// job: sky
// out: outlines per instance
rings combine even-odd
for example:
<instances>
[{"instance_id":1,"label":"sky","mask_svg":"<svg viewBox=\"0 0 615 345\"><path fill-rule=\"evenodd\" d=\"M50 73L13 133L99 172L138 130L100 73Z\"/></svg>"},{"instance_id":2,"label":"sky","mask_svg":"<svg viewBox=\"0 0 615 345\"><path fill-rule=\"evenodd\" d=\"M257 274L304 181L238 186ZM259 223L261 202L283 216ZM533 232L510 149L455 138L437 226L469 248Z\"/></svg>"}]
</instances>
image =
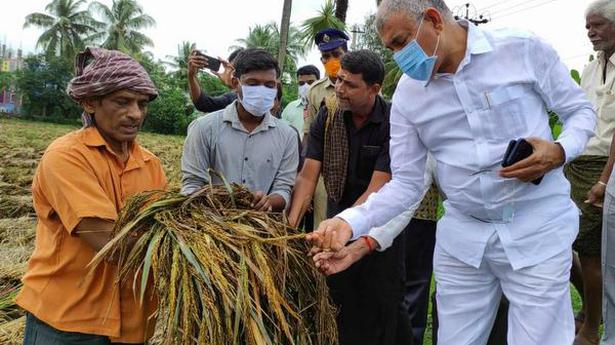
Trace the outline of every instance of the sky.
<instances>
[{"instance_id":1,"label":"sky","mask_svg":"<svg viewBox=\"0 0 615 345\"><path fill-rule=\"evenodd\" d=\"M154 53L156 58L165 60L167 55L177 55L178 44L184 41L195 42L198 48L207 51L210 55L226 57L229 53L228 47L236 44L235 39L247 36L250 25L267 23L273 21L280 22L283 0L226 0L222 1L184 0L161 1L157 0L139 0L144 10L156 20L157 26L144 31L154 42L155 46L145 49ZM566 65L580 71L587 62L592 50L586 34L584 12L591 0L474 0L470 7L470 16L481 14L492 20L480 27L486 28L513 27L531 31L540 36L553 45ZM23 29L24 18L31 12L43 12L45 5L51 0L0 0L0 40L15 49L20 47L27 53L35 51L37 38L42 31L35 28ZM361 24L366 16L376 11L376 0L349 0L347 24ZM316 15L316 11L322 6L325 0L294 0L291 21L298 26L305 19ZM323 71L317 50L313 49L307 56L299 61L299 66L309 63L316 65ZM461 6L464 10L467 0L446 0L449 7L455 11ZM109 5L112 0L100 0Z\"/></svg>"}]
</instances>

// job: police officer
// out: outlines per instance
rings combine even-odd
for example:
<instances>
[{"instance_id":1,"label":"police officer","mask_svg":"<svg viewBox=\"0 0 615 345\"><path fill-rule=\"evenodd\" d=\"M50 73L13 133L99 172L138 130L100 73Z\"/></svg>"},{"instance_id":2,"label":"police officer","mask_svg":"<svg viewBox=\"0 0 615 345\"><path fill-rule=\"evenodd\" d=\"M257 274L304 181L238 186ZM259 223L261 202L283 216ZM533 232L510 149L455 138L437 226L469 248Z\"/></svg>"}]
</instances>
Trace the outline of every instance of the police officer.
<instances>
[{"instance_id":1,"label":"police officer","mask_svg":"<svg viewBox=\"0 0 615 345\"><path fill-rule=\"evenodd\" d=\"M345 32L334 28L327 28L317 33L315 37L315 42L321 53L321 60L325 69L325 77L314 83L309 90L307 96L307 105L304 113L303 146L305 150L307 147L307 140L312 122L322 105L326 97L335 94L335 83L337 79L337 74L340 68L340 63L342 56L348 51L347 44L349 37ZM313 225L316 228L320 222L327 218L327 196L322 179L320 178L314 195L313 208Z\"/></svg>"}]
</instances>

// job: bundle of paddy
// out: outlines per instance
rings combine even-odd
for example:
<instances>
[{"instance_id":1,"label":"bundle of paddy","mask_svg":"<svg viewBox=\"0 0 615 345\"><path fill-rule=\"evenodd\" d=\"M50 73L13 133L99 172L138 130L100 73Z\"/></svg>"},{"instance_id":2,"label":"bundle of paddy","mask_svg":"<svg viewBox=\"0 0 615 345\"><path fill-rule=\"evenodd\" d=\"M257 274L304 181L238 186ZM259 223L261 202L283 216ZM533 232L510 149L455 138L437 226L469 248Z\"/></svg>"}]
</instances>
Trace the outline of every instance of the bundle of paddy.
<instances>
[{"instance_id":1,"label":"bundle of paddy","mask_svg":"<svg viewBox=\"0 0 615 345\"><path fill-rule=\"evenodd\" d=\"M12 320L6 322L0 323L0 344L7 345L21 345L23 342L23 333L24 335L26 317L24 316L19 317L19 318Z\"/></svg>"},{"instance_id":2,"label":"bundle of paddy","mask_svg":"<svg viewBox=\"0 0 615 345\"><path fill-rule=\"evenodd\" d=\"M183 196L176 192L149 192L133 197L124 208L116 224L112 240L99 253L92 262L93 267L105 260L115 260L119 268L118 282L134 285L137 297L143 301L147 287L152 281L158 300L158 316L166 315L158 322L160 341L165 344L237 344L258 345L265 344L328 345L337 343L337 330L335 326L335 309L331 306L325 280L310 261L303 233L288 226L281 215L251 210L252 194L242 186L225 184L221 186L210 185L190 196Z\"/></svg>"}]
</instances>

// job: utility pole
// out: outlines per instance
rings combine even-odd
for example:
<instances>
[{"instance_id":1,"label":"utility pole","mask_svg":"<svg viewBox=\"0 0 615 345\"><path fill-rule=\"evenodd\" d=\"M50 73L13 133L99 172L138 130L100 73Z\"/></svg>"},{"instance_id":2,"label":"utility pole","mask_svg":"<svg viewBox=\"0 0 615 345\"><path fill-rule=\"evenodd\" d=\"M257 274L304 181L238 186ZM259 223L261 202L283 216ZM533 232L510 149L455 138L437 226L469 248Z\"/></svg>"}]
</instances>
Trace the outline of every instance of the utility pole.
<instances>
[{"instance_id":1,"label":"utility pole","mask_svg":"<svg viewBox=\"0 0 615 345\"><path fill-rule=\"evenodd\" d=\"M351 33L353 34L352 37L351 50L357 50L357 38L358 34L364 34L365 32L361 27L360 25L356 24L352 26Z\"/></svg>"},{"instance_id":2,"label":"utility pole","mask_svg":"<svg viewBox=\"0 0 615 345\"><path fill-rule=\"evenodd\" d=\"M485 24L491 21L490 18L487 18L488 16L484 14L478 14L476 8L469 3L467 3L454 9L455 15L455 19L458 20L461 18L465 19L476 25ZM471 10L472 8L472 14Z\"/></svg>"}]
</instances>

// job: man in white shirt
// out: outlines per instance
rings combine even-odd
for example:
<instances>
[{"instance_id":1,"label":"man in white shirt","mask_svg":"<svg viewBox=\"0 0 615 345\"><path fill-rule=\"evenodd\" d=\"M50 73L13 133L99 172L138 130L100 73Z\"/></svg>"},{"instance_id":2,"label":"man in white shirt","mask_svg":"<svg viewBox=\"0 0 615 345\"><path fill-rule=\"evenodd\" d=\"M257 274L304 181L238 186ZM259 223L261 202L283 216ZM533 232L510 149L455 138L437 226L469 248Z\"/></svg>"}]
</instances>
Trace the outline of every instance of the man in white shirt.
<instances>
[{"instance_id":1,"label":"man in white shirt","mask_svg":"<svg viewBox=\"0 0 615 345\"><path fill-rule=\"evenodd\" d=\"M299 68L296 73L298 85L298 98L287 105L284 109L281 115L281 120L294 127L301 134L303 133L304 119L304 113L307 103L307 93L309 88L312 84L320 79L320 71L313 65L306 65Z\"/></svg>"},{"instance_id":2,"label":"man in white shirt","mask_svg":"<svg viewBox=\"0 0 615 345\"><path fill-rule=\"evenodd\" d=\"M552 47L530 34L507 30L485 32L464 20L457 22L442 0L384 0L379 8L376 24L381 38L386 46L397 53L393 56L405 74L397 85L391 112L390 146L392 178L380 191L371 195L364 204L346 210L334 218L321 223L317 231L308 236L317 249L338 251L348 240L356 238L385 223L417 201L423 189L425 160L428 150L436 160L439 187L446 196L444 217L439 221L434 259L440 325L438 339L440 345L464 345L485 344L502 292L510 301L508 343L512 345L568 345L574 340L574 326L568 281L572 255L571 246L578 229L578 210L570 198L570 187L560 167L581 153L594 128L595 114L591 104L576 84ZM532 156L502 170L501 163L509 141L523 137L534 147ZM556 143L552 141L546 107L555 111L564 123L563 130ZM528 183L542 176L540 185Z\"/></svg>"}]
</instances>

